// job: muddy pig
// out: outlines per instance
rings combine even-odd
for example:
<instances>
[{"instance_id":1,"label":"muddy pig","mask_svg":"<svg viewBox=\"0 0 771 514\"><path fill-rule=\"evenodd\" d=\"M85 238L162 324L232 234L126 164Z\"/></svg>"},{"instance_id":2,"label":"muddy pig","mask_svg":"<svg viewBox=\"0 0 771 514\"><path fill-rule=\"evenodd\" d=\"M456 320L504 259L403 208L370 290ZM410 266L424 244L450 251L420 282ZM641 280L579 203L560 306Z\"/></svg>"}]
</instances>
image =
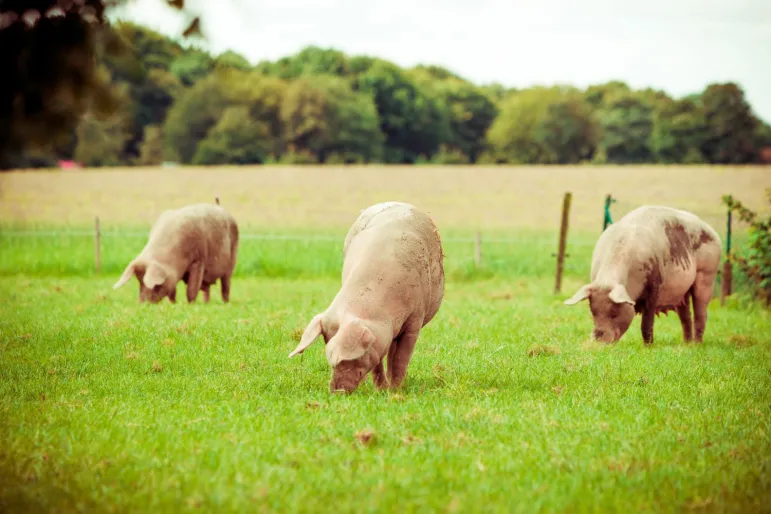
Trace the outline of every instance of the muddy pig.
<instances>
[{"instance_id":1,"label":"muddy pig","mask_svg":"<svg viewBox=\"0 0 771 514\"><path fill-rule=\"evenodd\" d=\"M387 202L374 205L362 211L350 229L344 241L342 279L341 288L326 310L314 316L305 330L297 347L289 354L290 358L301 353L321 335L325 341L327 362L333 369L330 387L331 392L353 392L370 371L376 388L397 388L402 384L420 331L437 313L444 295L443 253L439 235L431 217L409 204L400 202ZM387 354L387 378L383 362Z\"/></svg>"},{"instance_id":2,"label":"muddy pig","mask_svg":"<svg viewBox=\"0 0 771 514\"><path fill-rule=\"evenodd\" d=\"M177 283L181 280L187 285L187 302L194 302L199 291L203 291L204 303L210 300L210 286L220 279L222 299L226 304L229 300L231 277L236 264L239 235L236 221L217 201L217 205L207 204L197 204L163 212L152 226L147 243L137 257L128 264L119 280L112 288L116 289L127 283L133 275L137 277L139 284L139 301L157 303L167 297L175 303Z\"/></svg>"},{"instance_id":3,"label":"muddy pig","mask_svg":"<svg viewBox=\"0 0 771 514\"><path fill-rule=\"evenodd\" d=\"M654 316L675 310L680 318L685 342L694 339L694 324L696 341L702 342L707 320L707 308L712 296L721 256L721 241L717 231L691 212L663 206L642 206L630 212L602 233L593 251L590 277L591 281L564 303L570 306L588 298L594 322L593 338L608 343L618 341L627 330L636 314L642 314L641 329L645 344L652 344ZM691 314L691 301L693 305L693 322Z\"/></svg>"}]
</instances>

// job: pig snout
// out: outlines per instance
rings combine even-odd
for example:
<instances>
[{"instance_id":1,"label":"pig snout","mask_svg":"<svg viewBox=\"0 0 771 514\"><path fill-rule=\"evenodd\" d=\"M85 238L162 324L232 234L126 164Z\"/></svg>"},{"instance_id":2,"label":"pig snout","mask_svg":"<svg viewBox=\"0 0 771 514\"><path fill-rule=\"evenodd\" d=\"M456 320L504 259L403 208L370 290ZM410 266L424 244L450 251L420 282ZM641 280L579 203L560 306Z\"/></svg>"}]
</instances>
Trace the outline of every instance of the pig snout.
<instances>
[{"instance_id":1,"label":"pig snout","mask_svg":"<svg viewBox=\"0 0 771 514\"><path fill-rule=\"evenodd\" d=\"M330 393L339 393L350 394L356 389L363 379L366 372L364 369L347 369L349 366L341 366L345 369L338 369L342 367L340 366L334 370L330 385Z\"/></svg>"},{"instance_id":2,"label":"pig snout","mask_svg":"<svg viewBox=\"0 0 771 514\"><path fill-rule=\"evenodd\" d=\"M616 335L616 331L612 329L595 328L592 333L593 338L598 341L606 343L610 343L615 342L618 338Z\"/></svg>"}]
</instances>

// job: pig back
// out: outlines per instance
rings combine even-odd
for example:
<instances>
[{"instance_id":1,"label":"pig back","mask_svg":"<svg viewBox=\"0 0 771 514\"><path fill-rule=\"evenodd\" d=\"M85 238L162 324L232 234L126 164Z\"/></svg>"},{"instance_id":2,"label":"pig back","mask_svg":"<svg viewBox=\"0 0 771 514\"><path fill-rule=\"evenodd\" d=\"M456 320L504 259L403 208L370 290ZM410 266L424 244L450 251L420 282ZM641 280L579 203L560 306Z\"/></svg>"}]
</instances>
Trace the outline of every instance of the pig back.
<instances>
[{"instance_id":1,"label":"pig back","mask_svg":"<svg viewBox=\"0 0 771 514\"><path fill-rule=\"evenodd\" d=\"M417 274L423 292L424 324L431 320L439 309L444 293L443 251L437 228L428 215L409 204L401 202L387 202L370 206L361 213L350 229L345 239L343 252L344 264L344 277L352 262L368 262L369 272L384 274L383 280L406 285L405 276Z\"/></svg>"},{"instance_id":2,"label":"pig back","mask_svg":"<svg viewBox=\"0 0 771 514\"><path fill-rule=\"evenodd\" d=\"M172 261L185 267L194 261L202 261L207 276L220 276L228 272L232 266L235 255L233 254L238 242L238 232L235 220L228 212L221 207L209 204L198 204L164 212L154 227L151 234L151 242L155 248L153 253L167 253Z\"/></svg>"},{"instance_id":3,"label":"pig back","mask_svg":"<svg viewBox=\"0 0 771 514\"><path fill-rule=\"evenodd\" d=\"M626 287L634 299L646 284L655 282L659 289L661 305L677 304L693 284L699 271L716 270L720 260L720 238L716 231L705 222L690 212L664 206L643 206L632 211L606 230L598 242L592 262L592 275L601 278L611 278L628 277Z\"/></svg>"}]
</instances>

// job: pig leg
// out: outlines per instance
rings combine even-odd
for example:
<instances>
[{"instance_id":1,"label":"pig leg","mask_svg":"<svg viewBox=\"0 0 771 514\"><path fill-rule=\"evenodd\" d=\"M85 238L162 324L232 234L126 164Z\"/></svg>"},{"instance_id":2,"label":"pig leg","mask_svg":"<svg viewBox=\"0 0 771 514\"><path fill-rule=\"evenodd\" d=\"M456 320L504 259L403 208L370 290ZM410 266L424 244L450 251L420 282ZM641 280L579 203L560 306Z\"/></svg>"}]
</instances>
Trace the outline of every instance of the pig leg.
<instances>
[{"instance_id":1,"label":"pig leg","mask_svg":"<svg viewBox=\"0 0 771 514\"><path fill-rule=\"evenodd\" d=\"M390 387L395 389L400 387L406 375L406 371L419 335L421 323L409 324L407 328L392 345L393 350L393 354L389 351L389 358L388 367Z\"/></svg>"},{"instance_id":2,"label":"pig leg","mask_svg":"<svg viewBox=\"0 0 771 514\"><path fill-rule=\"evenodd\" d=\"M649 345L653 343L653 328L655 316L655 308L646 306L642 313L641 330L644 344Z\"/></svg>"},{"instance_id":3,"label":"pig leg","mask_svg":"<svg viewBox=\"0 0 771 514\"><path fill-rule=\"evenodd\" d=\"M231 274L227 274L220 278L221 288L221 293L224 304L229 302L229 297L231 281Z\"/></svg>"},{"instance_id":4,"label":"pig leg","mask_svg":"<svg viewBox=\"0 0 771 514\"><path fill-rule=\"evenodd\" d=\"M187 286L187 299L189 303L194 302L202 285L204 270L203 265L199 262L194 262L189 269L189 276Z\"/></svg>"},{"instance_id":5,"label":"pig leg","mask_svg":"<svg viewBox=\"0 0 771 514\"><path fill-rule=\"evenodd\" d=\"M394 356L397 350L397 346L398 338L393 340L388 350L387 355L388 361L387 378L390 380L393 373L392 367L395 360Z\"/></svg>"},{"instance_id":6,"label":"pig leg","mask_svg":"<svg viewBox=\"0 0 771 514\"><path fill-rule=\"evenodd\" d=\"M373 383L377 389L383 389L387 386L387 382L383 365L383 361L381 360L372 372Z\"/></svg>"},{"instance_id":7,"label":"pig leg","mask_svg":"<svg viewBox=\"0 0 771 514\"><path fill-rule=\"evenodd\" d=\"M693 288L693 302L695 333L695 339L698 343L703 341L703 335L705 331L707 318L707 308L713 295L714 285L716 277L716 272L706 272L698 271Z\"/></svg>"},{"instance_id":8,"label":"pig leg","mask_svg":"<svg viewBox=\"0 0 771 514\"><path fill-rule=\"evenodd\" d=\"M691 304L692 290L689 290L686 294L683 300L683 303L677 307L677 313L681 322L683 333L683 337L686 342L692 341L693 337L693 327L691 313Z\"/></svg>"},{"instance_id":9,"label":"pig leg","mask_svg":"<svg viewBox=\"0 0 771 514\"><path fill-rule=\"evenodd\" d=\"M645 345L649 345L653 343L653 328L656 310L658 305L660 280L656 280L656 277L649 277L648 282L644 296L644 301L642 311L641 329L643 340Z\"/></svg>"}]
</instances>

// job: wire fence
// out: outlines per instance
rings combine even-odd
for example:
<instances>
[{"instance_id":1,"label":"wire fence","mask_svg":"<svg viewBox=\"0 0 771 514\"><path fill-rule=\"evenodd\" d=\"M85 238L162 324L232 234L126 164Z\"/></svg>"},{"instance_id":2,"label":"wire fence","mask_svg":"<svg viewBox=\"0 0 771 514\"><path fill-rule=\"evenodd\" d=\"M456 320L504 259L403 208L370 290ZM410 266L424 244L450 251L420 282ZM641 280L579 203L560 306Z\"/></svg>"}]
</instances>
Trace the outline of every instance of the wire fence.
<instances>
[{"instance_id":1,"label":"wire fence","mask_svg":"<svg viewBox=\"0 0 771 514\"><path fill-rule=\"evenodd\" d=\"M537 254L546 257L556 258L555 292L560 292L562 274L567 262L569 268L575 270L578 263L569 264L566 259L571 257L571 248L575 257L583 261L587 259L596 243L596 238L578 237L569 237L568 232L571 204L569 191L565 196L562 212L561 228L550 234L500 236L491 234L487 238L480 229L470 236L442 236L442 243L449 245L469 245L473 247L473 258L473 269L497 267L501 262L527 258L528 248L551 249L543 252L539 250ZM98 273L102 268L102 239L148 239L150 230L102 230L97 216L93 230L10 229L0 230L0 240L16 238L90 238L94 240L94 263ZM242 240L295 242L301 244L326 243L342 245L345 234L327 234L252 232L241 232L238 238ZM604 199L604 204L598 211L598 235L634 206L630 206L609 194ZM721 300L732 293L732 268L727 262L720 277L721 287ZM729 218L725 244L727 252L731 247L731 231ZM484 251L484 246L499 245L488 251ZM282 254L292 250L281 249ZM543 261L541 267L550 265ZM507 245L511 248L501 248Z\"/></svg>"},{"instance_id":2,"label":"wire fence","mask_svg":"<svg viewBox=\"0 0 771 514\"><path fill-rule=\"evenodd\" d=\"M311 241L342 242L341 236L310 234L282 234L260 233L239 233L239 239L256 240L271 240L300 241L307 242ZM0 230L0 236L19 237L95 237L95 231L79 230L64 230L60 231L44 230ZM555 242L541 236L537 237L487 237L483 239L484 244L506 244L525 243L529 245L556 246ZM99 231L100 237L117 237L148 238L149 232L134 231L130 232L122 231ZM443 237L441 242L454 243L463 243L474 244L480 242L478 237ZM570 246L593 247L595 243L590 241L575 241Z\"/></svg>"}]
</instances>

